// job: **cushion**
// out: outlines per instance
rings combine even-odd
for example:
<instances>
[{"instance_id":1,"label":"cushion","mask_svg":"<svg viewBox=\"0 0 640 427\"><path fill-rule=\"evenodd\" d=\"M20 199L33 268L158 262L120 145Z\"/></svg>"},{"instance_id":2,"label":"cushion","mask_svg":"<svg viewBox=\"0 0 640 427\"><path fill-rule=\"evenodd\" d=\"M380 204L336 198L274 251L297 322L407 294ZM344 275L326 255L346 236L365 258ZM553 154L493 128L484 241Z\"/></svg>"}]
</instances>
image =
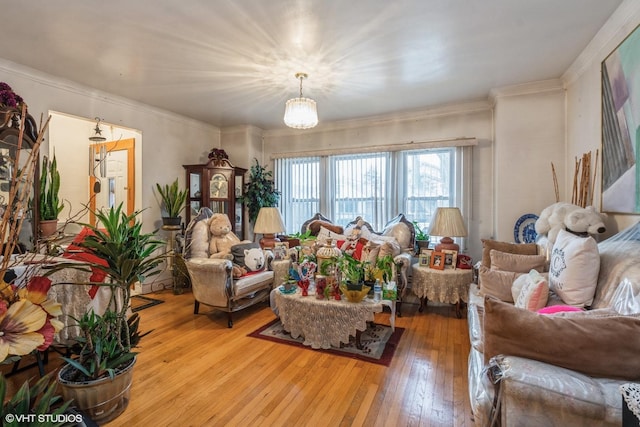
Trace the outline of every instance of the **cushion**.
<instances>
[{"instance_id":1,"label":"cushion","mask_svg":"<svg viewBox=\"0 0 640 427\"><path fill-rule=\"evenodd\" d=\"M231 248L231 252L233 256L233 262L251 272L260 271L264 269L266 263L264 253L259 244L255 242L249 242L233 245Z\"/></svg>"},{"instance_id":2,"label":"cushion","mask_svg":"<svg viewBox=\"0 0 640 427\"><path fill-rule=\"evenodd\" d=\"M493 270L481 265L479 268L479 282L481 283L480 292L481 295L491 295L503 301L513 303L514 301L512 294L512 283L523 274L506 271Z\"/></svg>"},{"instance_id":3,"label":"cushion","mask_svg":"<svg viewBox=\"0 0 640 427\"><path fill-rule=\"evenodd\" d=\"M574 306L562 305L555 305L551 306L544 307L536 311L539 314L552 314L563 313L568 312L583 311L582 309Z\"/></svg>"},{"instance_id":4,"label":"cushion","mask_svg":"<svg viewBox=\"0 0 640 427\"><path fill-rule=\"evenodd\" d=\"M583 307L591 305L594 296L598 278L600 262L600 258L596 241L591 237L580 237L561 229L552 248L549 276L550 287L562 300L565 304Z\"/></svg>"},{"instance_id":5,"label":"cushion","mask_svg":"<svg viewBox=\"0 0 640 427\"><path fill-rule=\"evenodd\" d=\"M640 342L637 338L640 327L640 317L633 316L573 317L547 316L521 309L491 297L485 297L484 310L484 352L485 364L492 357L501 354L528 358L573 370L596 377L615 378L632 381L640 380Z\"/></svg>"},{"instance_id":6,"label":"cushion","mask_svg":"<svg viewBox=\"0 0 640 427\"><path fill-rule=\"evenodd\" d=\"M413 242L412 240L413 232L408 225L402 222L396 222L398 223L389 224L383 231L383 236L392 237L397 241L401 249L409 249L413 250Z\"/></svg>"},{"instance_id":7,"label":"cushion","mask_svg":"<svg viewBox=\"0 0 640 427\"><path fill-rule=\"evenodd\" d=\"M535 255L513 254L492 249L490 251L491 269L521 273L527 273L533 269L534 269L540 272L544 271L545 259L547 258L543 255Z\"/></svg>"},{"instance_id":8,"label":"cushion","mask_svg":"<svg viewBox=\"0 0 640 427\"><path fill-rule=\"evenodd\" d=\"M340 240L344 240L347 238L342 234L340 234L335 232L328 229L323 226L321 226L319 231L317 235L317 241L323 243L327 241L328 239L332 239L335 241Z\"/></svg>"},{"instance_id":9,"label":"cushion","mask_svg":"<svg viewBox=\"0 0 640 427\"><path fill-rule=\"evenodd\" d=\"M526 309L530 311L536 311L544 307L547 302L549 291L548 281L535 270L531 270L525 277L525 282L515 302L516 307Z\"/></svg>"},{"instance_id":10,"label":"cushion","mask_svg":"<svg viewBox=\"0 0 640 427\"><path fill-rule=\"evenodd\" d=\"M483 248L482 259L482 265L491 268L490 250L493 249L503 252L526 255L536 255L538 251L537 245L534 243L525 243L521 244L504 242L487 239L482 239Z\"/></svg>"}]
</instances>

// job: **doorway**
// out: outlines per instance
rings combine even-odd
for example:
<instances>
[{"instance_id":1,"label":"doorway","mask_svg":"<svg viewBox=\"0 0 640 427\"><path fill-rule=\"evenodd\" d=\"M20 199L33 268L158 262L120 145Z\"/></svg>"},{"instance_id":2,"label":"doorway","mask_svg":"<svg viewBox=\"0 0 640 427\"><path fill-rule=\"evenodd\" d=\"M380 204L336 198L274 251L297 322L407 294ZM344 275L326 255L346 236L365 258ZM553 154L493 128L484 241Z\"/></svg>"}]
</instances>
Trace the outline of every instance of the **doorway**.
<instances>
[{"instance_id":1,"label":"doorway","mask_svg":"<svg viewBox=\"0 0 640 427\"><path fill-rule=\"evenodd\" d=\"M135 138L93 144L89 148L93 153L93 169L90 175L90 224L96 225L95 211L115 207L122 203L124 212L130 215L135 211Z\"/></svg>"}]
</instances>

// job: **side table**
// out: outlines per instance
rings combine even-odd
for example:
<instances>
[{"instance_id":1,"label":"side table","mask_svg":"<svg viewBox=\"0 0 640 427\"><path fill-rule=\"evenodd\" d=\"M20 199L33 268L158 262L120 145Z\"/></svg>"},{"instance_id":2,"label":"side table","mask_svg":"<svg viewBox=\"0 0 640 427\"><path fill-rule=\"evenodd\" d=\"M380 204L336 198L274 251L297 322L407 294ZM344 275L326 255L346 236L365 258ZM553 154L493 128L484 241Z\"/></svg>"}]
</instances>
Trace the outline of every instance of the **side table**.
<instances>
[{"instance_id":1,"label":"side table","mask_svg":"<svg viewBox=\"0 0 640 427\"><path fill-rule=\"evenodd\" d=\"M167 259L167 265L168 269L172 272L173 283L173 289L175 294L179 294L183 293L183 289L179 287L179 284L176 275L175 257L176 257L175 247L176 235L182 229L180 225L163 225L161 228L169 233L169 238L167 242L167 252L169 255Z\"/></svg>"},{"instance_id":2,"label":"side table","mask_svg":"<svg viewBox=\"0 0 640 427\"><path fill-rule=\"evenodd\" d=\"M420 267L418 263L412 264L412 288L414 293L421 301L419 311L422 312L428 300L444 303L456 305L456 316L461 319L461 302L468 302L469 285L473 280L473 269L450 269L440 270L424 267Z\"/></svg>"},{"instance_id":3,"label":"side table","mask_svg":"<svg viewBox=\"0 0 640 427\"><path fill-rule=\"evenodd\" d=\"M631 427L640 426L640 384L636 383L628 383L620 386L620 390L622 394L623 402L623 411L622 416L623 420L622 427Z\"/></svg>"}]
</instances>

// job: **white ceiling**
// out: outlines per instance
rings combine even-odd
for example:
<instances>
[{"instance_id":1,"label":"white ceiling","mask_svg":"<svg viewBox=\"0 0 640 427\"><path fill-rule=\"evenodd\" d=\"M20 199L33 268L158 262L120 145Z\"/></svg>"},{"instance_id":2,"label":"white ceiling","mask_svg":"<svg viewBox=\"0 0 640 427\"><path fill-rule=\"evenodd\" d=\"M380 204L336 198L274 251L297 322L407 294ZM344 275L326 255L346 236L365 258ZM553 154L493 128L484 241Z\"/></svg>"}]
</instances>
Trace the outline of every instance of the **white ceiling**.
<instances>
[{"instance_id":1,"label":"white ceiling","mask_svg":"<svg viewBox=\"0 0 640 427\"><path fill-rule=\"evenodd\" d=\"M62 1L13 1L2 8L3 35L0 39L0 57L57 76L223 127L248 123L266 129L283 128L284 102L298 94L298 82L293 75L300 70L310 74L304 85L304 95L317 100L320 123L423 109L444 104L487 98L491 88L560 77L615 10L622 0L201 0L66 0Z\"/></svg>"}]
</instances>

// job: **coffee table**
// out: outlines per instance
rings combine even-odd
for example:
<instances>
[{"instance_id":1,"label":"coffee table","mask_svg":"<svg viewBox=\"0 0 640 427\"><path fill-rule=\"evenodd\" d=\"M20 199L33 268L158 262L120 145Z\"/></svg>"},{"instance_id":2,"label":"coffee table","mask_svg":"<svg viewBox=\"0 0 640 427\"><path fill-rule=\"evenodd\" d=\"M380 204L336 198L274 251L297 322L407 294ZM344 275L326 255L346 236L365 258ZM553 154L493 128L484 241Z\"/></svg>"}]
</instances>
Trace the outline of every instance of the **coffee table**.
<instances>
[{"instance_id":1,"label":"coffee table","mask_svg":"<svg viewBox=\"0 0 640 427\"><path fill-rule=\"evenodd\" d=\"M304 344L315 349L327 349L331 347L340 347L341 343L348 343L351 335L356 337L356 345L359 346L359 336L361 332L366 330L368 322L373 322L375 313L382 312L385 305L391 309L390 325L395 331L395 320L396 302L387 300L376 302L368 298L359 303L348 302L344 297L341 301L321 299L317 299L315 295L302 296L299 289L293 294L284 294L277 288L272 291L275 304L284 328L293 338L304 337Z\"/></svg>"},{"instance_id":2,"label":"coffee table","mask_svg":"<svg viewBox=\"0 0 640 427\"><path fill-rule=\"evenodd\" d=\"M421 301L419 311L422 312L428 300L456 305L456 316L461 319L461 302L467 302L468 298L469 286L473 280L473 270L469 269L451 269L439 270L425 267L421 267L418 263L412 264L412 289L414 293Z\"/></svg>"}]
</instances>

